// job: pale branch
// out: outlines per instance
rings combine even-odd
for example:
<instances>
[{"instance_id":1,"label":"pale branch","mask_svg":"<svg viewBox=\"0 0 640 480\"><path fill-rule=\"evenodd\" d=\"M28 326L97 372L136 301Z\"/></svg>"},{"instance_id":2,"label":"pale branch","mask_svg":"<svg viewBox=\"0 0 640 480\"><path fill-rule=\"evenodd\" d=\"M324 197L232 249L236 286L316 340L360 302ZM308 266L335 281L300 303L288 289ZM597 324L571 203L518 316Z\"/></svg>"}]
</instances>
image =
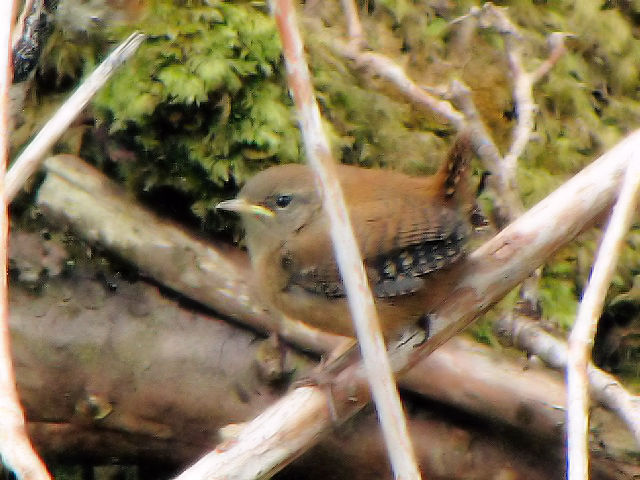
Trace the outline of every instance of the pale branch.
<instances>
[{"instance_id":1,"label":"pale branch","mask_svg":"<svg viewBox=\"0 0 640 480\"><path fill-rule=\"evenodd\" d=\"M537 110L533 97L533 85L542 78L564 54L564 35L556 32L550 35L549 42L552 49L548 58L535 72L528 72L523 64L523 36L507 15L505 8L497 7L490 2L486 2L481 9L474 7L474 15L480 19L480 25L484 28L495 27L505 40L505 47L513 84L513 96L516 114L516 125L513 130L511 145L501 164L501 173L505 178L504 183L510 188L517 191L516 178L517 162L529 142L534 126L534 116ZM511 205L510 220L514 219L522 212L522 205L519 201L515 204Z\"/></svg>"},{"instance_id":2,"label":"pale branch","mask_svg":"<svg viewBox=\"0 0 640 480\"><path fill-rule=\"evenodd\" d=\"M417 333L391 349L392 364L397 372L402 373L461 330L500 299L557 250L594 222L612 203L624 172L630 162L639 161L640 131L636 131L519 218L453 268L446 277L452 279L450 284L443 284L433 292L440 305L431 312L428 339ZM220 445L178 478L252 478L250 474L263 474L276 472L317 441L320 435L328 429L331 423L328 407L329 398L322 388L304 387L293 391L246 425L235 440ZM343 418L351 416L368 402L365 376L360 365L354 364L335 375L331 397ZM255 455L255 437L260 437L260 455Z\"/></svg>"},{"instance_id":3,"label":"pale branch","mask_svg":"<svg viewBox=\"0 0 640 480\"><path fill-rule=\"evenodd\" d=\"M13 163L6 176L5 183L5 194L8 200L13 199L31 175L37 170L48 151L67 129L71 123L96 93L116 71L120 65L134 53L146 37L142 33L135 32L125 40L89 75L75 91L55 113Z\"/></svg>"},{"instance_id":4,"label":"pale branch","mask_svg":"<svg viewBox=\"0 0 640 480\"><path fill-rule=\"evenodd\" d=\"M11 352L9 325L8 294L8 236L9 232L8 199L5 180L10 141L9 118L9 90L12 80L11 30L14 19L14 11L17 7L17 1L6 0L0 3L0 455L4 464L20 479L46 480L50 478L46 468L34 449L27 435L24 413L18 396Z\"/></svg>"},{"instance_id":5,"label":"pale branch","mask_svg":"<svg viewBox=\"0 0 640 480\"><path fill-rule=\"evenodd\" d=\"M141 274L210 308L222 315L242 323L264 334L275 331L287 341L318 352L330 351L334 344L328 335L294 321L285 319L276 321L269 315L267 306L260 302L248 270L248 259L236 250L220 243L205 242L176 224L155 215L132 200L122 189L98 170L72 155L59 155L47 158L44 164L48 174L36 197L37 204L52 217L69 224L82 236L91 242L97 243L138 268Z\"/></svg>"},{"instance_id":6,"label":"pale branch","mask_svg":"<svg viewBox=\"0 0 640 480\"><path fill-rule=\"evenodd\" d=\"M589 418L588 414L589 404L587 371L596 332L607 292L617 264L617 260L636 209L638 194L640 187L640 162L636 161L630 163L627 169L618 200L614 206L611 217L606 229L589 279L568 341L567 385L568 397L568 480L580 480L588 478L588 432Z\"/></svg>"},{"instance_id":7,"label":"pale branch","mask_svg":"<svg viewBox=\"0 0 640 480\"><path fill-rule=\"evenodd\" d=\"M356 48L362 48L366 45L366 40L363 33L362 26L358 13L358 8L356 0L341 0L342 8L346 18L348 36L351 44Z\"/></svg>"},{"instance_id":8,"label":"pale branch","mask_svg":"<svg viewBox=\"0 0 640 480\"><path fill-rule=\"evenodd\" d=\"M503 9L493 7L497 15L502 18L505 28L500 30L505 40L505 45L513 83L513 96L516 114L516 124L512 133L512 141L507 154L503 157L502 168L508 186L515 191L519 190L516 182L517 162L529 140L534 124L534 115L536 111L536 106L534 102L532 89L533 85L531 76L527 74L522 62L522 51L521 38L510 21L506 16ZM510 221L517 217L523 209L522 203L518 202L511 206Z\"/></svg>"},{"instance_id":9,"label":"pale branch","mask_svg":"<svg viewBox=\"0 0 640 480\"><path fill-rule=\"evenodd\" d=\"M376 408L394 476L398 479L417 480L421 478L398 390L386 353L385 344L376 308L349 215L328 140L324 131L304 51L304 46L298 25L292 0L271 0L270 5L281 39L287 74L287 81L298 117L307 160L313 174L329 224L329 231L338 268L343 282L352 319L364 365Z\"/></svg>"},{"instance_id":10,"label":"pale branch","mask_svg":"<svg viewBox=\"0 0 640 480\"><path fill-rule=\"evenodd\" d=\"M541 328L538 322L532 321L526 317L506 316L495 324L496 333L508 343L519 349L536 356L552 368L564 371L567 367L568 351L567 343ZM638 445L640 445L640 397L633 395L625 389L613 375L605 372L589 362L588 367L588 378L591 394L598 402L621 418L634 437Z\"/></svg>"},{"instance_id":11,"label":"pale branch","mask_svg":"<svg viewBox=\"0 0 640 480\"><path fill-rule=\"evenodd\" d=\"M424 88L413 81L399 64L385 55L360 49L353 45L335 39L328 45L335 53L355 62L356 67L368 69L374 72L382 78L390 82L408 99L413 103L429 110L441 116L455 126L457 130L462 130L466 124L464 115L460 112L446 100L441 100L432 95Z\"/></svg>"},{"instance_id":12,"label":"pale branch","mask_svg":"<svg viewBox=\"0 0 640 480\"><path fill-rule=\"evenodd\" d=\"M562 32L553 32L548 38L548 45L550 49L550 54L544 62L540 64L536 70L530 73L532 77L532 82L535 84L548 74L549 72L566 52L565 39L568 38L574 37L573 34Z\"/></svg>"}]
</instances>

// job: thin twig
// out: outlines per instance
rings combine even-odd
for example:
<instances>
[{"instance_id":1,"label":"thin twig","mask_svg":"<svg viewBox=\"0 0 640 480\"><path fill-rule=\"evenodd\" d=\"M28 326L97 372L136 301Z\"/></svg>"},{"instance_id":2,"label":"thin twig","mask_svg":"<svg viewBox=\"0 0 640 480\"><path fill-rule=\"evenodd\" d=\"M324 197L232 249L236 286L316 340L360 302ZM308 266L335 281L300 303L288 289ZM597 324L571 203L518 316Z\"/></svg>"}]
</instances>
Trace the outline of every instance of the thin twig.
<instances>
[{"instance_id":1,"label":"thin twig","mask_svg":"<svg viewBox=\"0 0 640 480\"><path fill-rule=\"evenodd\" d=\"M272 0L271 7L280 34L287 71L288 82L299 118L308 163L312 168L330 224L330 232L338 265L344 284L364 363L394 475L402 479L421 479L399 395L387 356L373 297L370 291L360 252L353 231L327 138L324 132L309 73L302 40L295 17L295 11L291 0Z\"/></svg>"},{"instance_id":2,"label":"thin twig","mask_svg":"<svg viewBox=\"0 0 640 480\"><path fill-rule=\"evenodd\" d=\"M531 73L533 83L535 84L544 77L566 52L566 48L564 40L568 37L573 37L573 34L561 32L553 32L548 39L548 44L551 50L551 51L548 57L535 71Z\"/></svg>"},{"instance_id":3,"label":"thin twig","mask_svg":"<svg viewBox=\"0 0 640 480\"><path fill-rule=\"evenodd\" d=\"M513 84L512 92L516 114L516 124L512 133L512 141L507 153L499 166L499 172L492 170L492 174L499 174L502 189L518 190L516 179L517 169L517 162L529 142L534 126L534 118L537 108L533 96L533 86L538 81L553 67L566 51L564 44L565 34L556 32L550 35L549 40L551 51L546 61L535 72L528 72L523 64L523 36L507 15L505 8L497 7L490 2L486 2L481 9L474 9L474 15L478 16L482 28L493 27L505 38L505 48ZM506 224L518 217L523 211L523 205L518 195L510 195L516 201L505 204L504 220Z\"/></svg>"},{"instance_id":4,"label":"thin twig","mask_svg":"<svg viewBox=\"0 0 640 480\"><path fill-rule=\"evenodd\" d=\"M579 307L577 317L569 338L569 355L567 368L568 402L568 480L582 480L588 478L588 412L589 406L587 369L597 327L608 288L615 269L621 248L636 208L638 193L640 186L640 161L629 163L618 201L614 207L610 221L607 227L593 267L592 274Z\"/></svg>"},{"instance_id":5,"label":"thin twig","mask_svg":"<svg viewBox=\"0 0 640 480\"><path fill-rule=\"evenodd\" d=\"M46 468L34 450L27 436L24 416L16 388L15 377L12 364L8 318L8 293L7 262L9 222L7 206L8 202L4 189L10 135L9 128L9 88L12 79L11 58L11 31L14 15L15 1L6 0L0 3L0 212L0 419L0 454L4 463L20 478L25 479L45 480L50 478Z\"/></svg>"},{"instance_id":6,"label":"thin twig","mask_svg":"<svg viewBox=\"0 0 640 480\"><path fill-rule=\"evenodd\" d=\"M357 5L355 0L342 0L342 6L347 22L347 29L349 38L352 45L357 48L362 48L366 42L358 13Z\"/></svg>"},{"instance_id":7,"label":"thin twig","mask_svg":"<svg viewBox=\"0 0 640 480\"><path fill-rule=\"evenodd\" d=\"M511 72L513 83L513 95L517 120L512 135L513 140L508 152L504 158L503 167L506 171L507 183L517 191L516 180L517 161L529 141L534 125L534 116L537 110L533 97L533 85L545 75L562 56L565 52L564 43L564 34L554 33L550 35L549 43L552 48L551 54L543 64L534 73L527 72L522 60L523 55L522 36L517 28L505 13L505 8L497 7L488 1L482 8L483 25L495 26L504 38L508 62ZM514 210L511 215L511 219L516 218L522 209L521 202L513 206Z\"/></svg>"},{"instance_id":8,"label":"thin twig","mask_svg":"<svg viewBox=\"0 0 640 480\"><path fill-rule=\"evenodd\" d=\"M115 72L120 65L134 53L146 37L139 32L135 32L117 47L91 74L56 112L24 150L7 173L5 184L5 195L10 202L28 179L38 168L46 153L66 130L73 120L97 92Z\"/></svg>"},{"instance_id":9,"label":"thin twig","mask_svg":"<svg viewBox=\"0 0 640 480\"><path fill-rule=\"evenodd\" d=\"M355 46L336 39L329 44L333 51L348 59L353 60L357 67L369 69L394 85L404 95L411 101L442 116L459 130L463 129L466 124L464 115L447 101L439 99L429 93L411 79L400 65L385 55L360 49Z\"/></svg>"}]
</instances>

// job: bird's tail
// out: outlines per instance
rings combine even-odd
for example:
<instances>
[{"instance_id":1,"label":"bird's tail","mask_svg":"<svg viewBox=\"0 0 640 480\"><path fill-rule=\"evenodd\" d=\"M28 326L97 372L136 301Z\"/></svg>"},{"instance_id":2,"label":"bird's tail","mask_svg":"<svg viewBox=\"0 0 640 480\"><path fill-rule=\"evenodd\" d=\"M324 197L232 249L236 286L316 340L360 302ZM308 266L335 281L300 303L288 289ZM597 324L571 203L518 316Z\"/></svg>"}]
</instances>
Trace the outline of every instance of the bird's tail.
<instances>
[{"instance_id":1,"label":"bird's tail","mask_svg":"<svg viewBox=\"0 0 640 480\"><path fill-rule=\"evenodd\" d=\"M481 186L474 188L471 181L470 163L474 153L472 143L471 130L467 128L458 134L438 174L440 176L441 194L445 201L453 203L468 215L471 225L477 230L483 230L488 226L488 222L478 204L476 198L480 191Z\"/></svg>"},{"instance_id":2,"label":"bird's tail","mask_svg":"<svg viewBox=\"0 0 640 480\"><path fill-rule=\"evenodd\" d=\"M442 193L445 200L453 199L456 197L461 200L467 200L473 197L470 187L470 163L473 156L473 150L471 138L471 133L469 129L465 129L459 133L447 155L446 161L442 165L437 175L441 177Z\"/></svg>"}]
</instances>

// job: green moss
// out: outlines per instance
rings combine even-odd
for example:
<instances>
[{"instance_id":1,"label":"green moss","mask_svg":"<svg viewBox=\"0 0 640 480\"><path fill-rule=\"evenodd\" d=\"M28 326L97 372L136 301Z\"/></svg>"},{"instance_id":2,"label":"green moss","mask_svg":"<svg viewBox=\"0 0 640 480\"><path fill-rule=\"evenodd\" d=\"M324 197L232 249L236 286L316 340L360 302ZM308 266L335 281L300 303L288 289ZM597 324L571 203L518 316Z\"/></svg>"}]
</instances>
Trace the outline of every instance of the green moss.
<instances>
[{"instance_id":1,"label":"green moss","mask_svg":"<svg viewBox=\"0 0 640 480\"><path fill-rule=\"evenodd\" d=\"M136 162L116 165L119 174L135 190L148 191L166 186L182 191L191 198L193 212L205 220L219 199L228 195L224 188L231 181L241 183L249 176L275 161L290 162L300 161L299 135L282 76L279 39L271 18L262 10L248 4L219 2L212 8L196 1L185 7L168 0L153 0L149 6L150 15L137 26L151 36L130 62L97 97L94 103L97 112L116 140L136 154Z\"/></svg>"}]
</instances>

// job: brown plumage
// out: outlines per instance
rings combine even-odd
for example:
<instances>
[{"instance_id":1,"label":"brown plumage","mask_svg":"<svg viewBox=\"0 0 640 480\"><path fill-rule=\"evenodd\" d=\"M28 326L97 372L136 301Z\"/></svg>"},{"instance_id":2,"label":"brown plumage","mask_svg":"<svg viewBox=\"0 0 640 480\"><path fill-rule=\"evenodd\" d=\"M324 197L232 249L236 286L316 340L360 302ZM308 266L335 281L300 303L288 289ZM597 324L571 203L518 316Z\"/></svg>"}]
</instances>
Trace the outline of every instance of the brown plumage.
<instances>
[{"instance_id":1,"label":"brown plumage","mask_svg":"<svg viewBox=\"0 0 640 480\"><path fill-rule=\"evenodd\" d=\"M415 321L429 309L429 294L440 271L444 271L464 254L464 247L472 229L471 219L475 209L475 196L469 181L469 163L472 153L468 132L457 138L445 162L435 175L427 177L411 177L397 172L366 169L343 165L338 166L338 174L380 317L383 333L387 338L409 322ZM354 336L343 286L334 257L328 230L328 222L308 167L299 165L285 165L270 168L253 177L241 190L237 199L223 202L217 208L240 212L246 232L246 240L254 271L266 301L277 310L318 328L342 335Z\"/></svg>"}]
</instances>

